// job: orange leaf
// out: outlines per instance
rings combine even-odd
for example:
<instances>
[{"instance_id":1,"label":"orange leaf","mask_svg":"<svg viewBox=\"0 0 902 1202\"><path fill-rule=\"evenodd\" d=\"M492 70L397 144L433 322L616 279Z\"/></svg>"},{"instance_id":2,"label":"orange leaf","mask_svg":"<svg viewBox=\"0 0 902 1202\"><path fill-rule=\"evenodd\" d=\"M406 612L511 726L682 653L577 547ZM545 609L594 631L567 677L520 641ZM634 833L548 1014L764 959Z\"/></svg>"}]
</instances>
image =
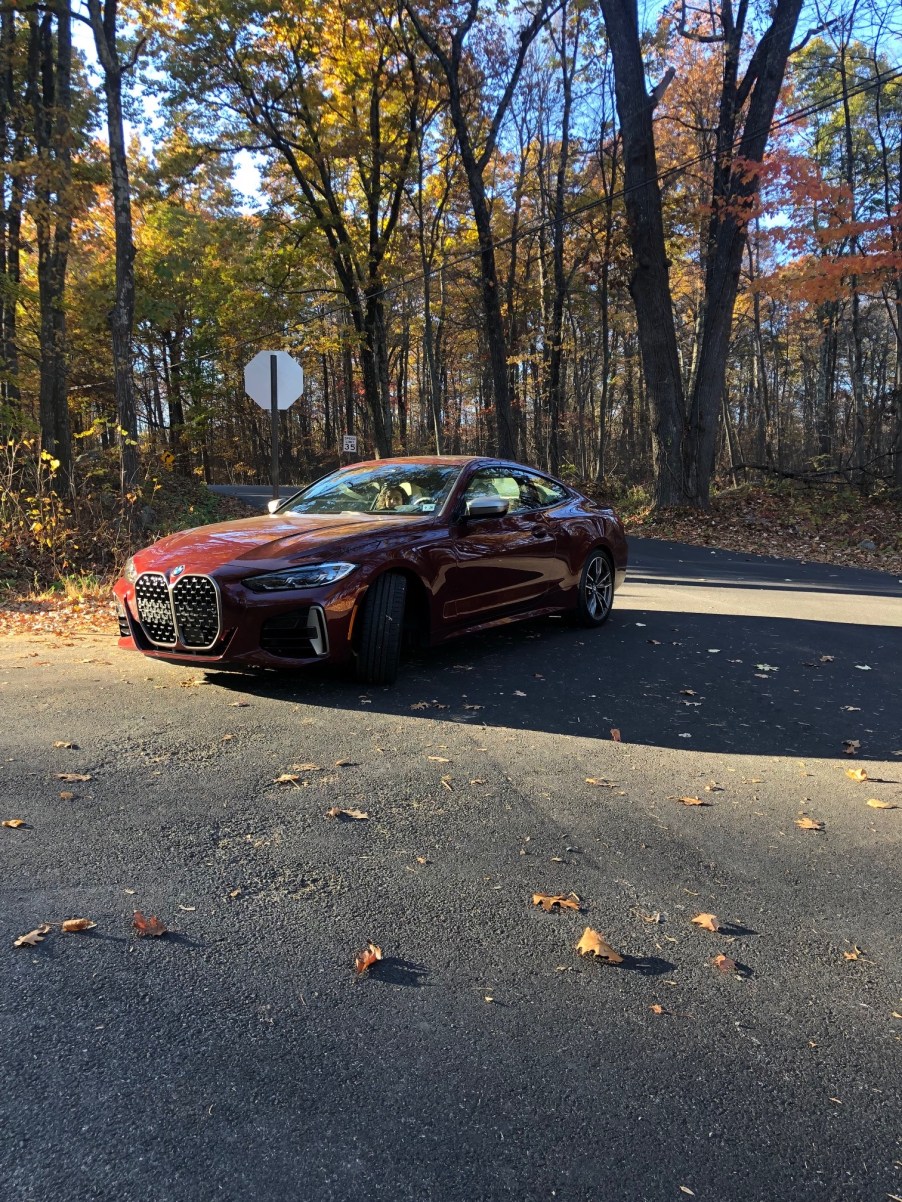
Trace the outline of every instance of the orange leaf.
<instances>
[{"instance_id":1,"label":"orange leaf","mask_svg":"<svg viewBox=\"0 0 902 1202\"><path fill-rule=\"evenodd\" d=\"M25 820L20 818L13 818L13 819L2 820L2 826L7 828L16 829L20 828L26 825Z\"/></svg>"},{"instance_id":2,"label":"orange leaf","mask_svg":"<svg viewBox=\"0 0 902 1202\"><path fill-rule=\"evenodd\" d=\"M135 911L133 921L133 927L137 935L140 937L148 936L153 937L164 936L167 932L167 928L159 918L155 916L144 916L141 912Z\"/></svg>"},{"instance_id":3,"label":"orange leaf","mask_svg":"<svg viewBox=\"0 0 902 1202\"><path fill-rule=\"evenodd\" d=\"M576 945L577 952L581 955L591 955L611 964L621 964L625 958L607 943L603 935L588 926Z\"/></svg>"},{"instance_id":4,"label":"orange leaf","mask_svg":"<svg viewBox=\"0 0 902 1202\"><path fill-rule=\"evenodd\" d=\"M712 963L717 969L723 972L731 972L736 971L737 965L735 961L726 955L719 954L713 958Z\"/></svg>"},{"instance_id":5,"label":"orange leaf","mask_svg":"<svg viewBox=\"0 0 902 1202\"><path fill-rule=\"evenodd\" d=\"M610 732L612 740L616 742L621 742L621 733L619 728L611 728Z\"/></svg>"},{"instance_id":6,"label":"orange leaf","mask_svg":"<svg viewBox=\"0 0 902 1202\"><path fill-rule=\"evenodd\" d=\"M650 1009L653 1013L657 1015L661 1015L665 1013L663 1006L659 1004L650 1004Z\"/></svg>"},{"instance_id":7,"label":"orange leaf","mask_svg":"<svg viewBox=\"0 0 902 1202\"><path fill-rule=\"evenodd\" d=\"M354 966L354 970L358 975L364 973L375 964L383 959L383 952L381 948L373 943L369 943L366 948L355 957Z\"/></svg>"},{"instance_id":8,"label":"orange leaf","mask_svg":"<svg viewBox=\"0 0 902 1202\"><path fill-rule=\"evenodd\" d=\"M691 919L692 923L700 927L713 933L718 933L721 929L719 921L716 915L709 913L701 912Z\"/></svg>"},{"instance_id":9,"label":"orange leaf","mask_svg":"<svg viewBox=\"0 0 902 1202\"><path fill-rule=\"evenodd\" d=\"M801 830L822 831L824 828L824 823L814 819L807 815L803 815L794 822Z\"/></svg>"},{"instance_id":10,"label":"orange leaf","mask_svg":"<svg viewBox=\"0 0 902 1202\"><path fill-rule=\"evenodd\" d=\"M95 928L97 924L92 920L85 918L76 918L65 920L61 923L61 930L66 933L77 933Z\"/></svg>"},{"instance_id":11,"label":"orange leaf","mask_svg":"<svg viewBox=\"0 0 902 1202\"><path fill-rule=\"evenodd\" d=\"M580 911L580 900L576 894L564 895L547 895L535 892L532 896L532 904L543 908L548 913L557 905L559 908Z\"/></svg>"}]
</instances>

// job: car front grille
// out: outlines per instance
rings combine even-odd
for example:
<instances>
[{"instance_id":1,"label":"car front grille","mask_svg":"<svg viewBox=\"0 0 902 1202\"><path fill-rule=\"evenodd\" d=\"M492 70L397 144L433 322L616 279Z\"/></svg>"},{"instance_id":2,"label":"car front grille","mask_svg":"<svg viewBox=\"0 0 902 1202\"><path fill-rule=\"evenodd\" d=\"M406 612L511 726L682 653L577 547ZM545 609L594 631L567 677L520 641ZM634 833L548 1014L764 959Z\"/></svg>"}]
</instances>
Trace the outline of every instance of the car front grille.
<instances>
[{"instance_id":1,"label":"car front grille","mask_svg":"<svg viewBox=\"0 0 902 1202\"><path fill-rule=\"evenodd\" d=\"M209 576L186 575L170 586L161 573L144 573L135 583L135 595L140 623L147 637L153 645L172 648L179 642L187 649L206 650L216 644L220 631L220 608L217 587Z\"/></svg>"},{"instance_id":2,"label":"car front grille","mask_svg":"<svg viewBox=\"0 0 902 1202\"><path fill-rule=\"evenodd\" d=\"M163 575L158 573L145 573L139 577L135 584L135 594L139 619L146 635L151 642L163 646L174 646L176 642L176 633L168 585Z\"/></svg>"},{"instance_id":3,"label":"car front grille","mask_svg":"<svg viewBox=\"0 0 902 1202\"><path fill-rule=\"evenodd\" d=\"M172 599L180 640L187 648L204 649L211 647L217 640L220 628L219 602L216 586L208 576L189 575L181 578L172 587Z\"/></svg>"}]
</instances>

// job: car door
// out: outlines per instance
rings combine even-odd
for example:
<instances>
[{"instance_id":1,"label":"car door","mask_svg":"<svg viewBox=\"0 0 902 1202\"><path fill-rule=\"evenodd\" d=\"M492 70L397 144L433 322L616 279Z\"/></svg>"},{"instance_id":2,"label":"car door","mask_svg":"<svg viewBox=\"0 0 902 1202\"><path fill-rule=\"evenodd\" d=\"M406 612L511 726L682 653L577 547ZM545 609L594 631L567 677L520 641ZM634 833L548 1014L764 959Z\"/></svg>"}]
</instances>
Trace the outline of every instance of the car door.
<instances>
[{"instance_id":1,"label":"car door","mask_svg":"<svg viewBox=\"0 0 902 1202\"><path fill-rule=\"evenodd\" d=\"M444 614L445 619L468 623L483 617L489 618L539 604L558 575L555 537L550 525L522 495L521 482L513 470L505 468L484 468L476 471L464 489L462 504L479 496L502 497L511 504L506 516L454 521L452 540L456 563L449 569Z\"/></svg>"}]
</instances>

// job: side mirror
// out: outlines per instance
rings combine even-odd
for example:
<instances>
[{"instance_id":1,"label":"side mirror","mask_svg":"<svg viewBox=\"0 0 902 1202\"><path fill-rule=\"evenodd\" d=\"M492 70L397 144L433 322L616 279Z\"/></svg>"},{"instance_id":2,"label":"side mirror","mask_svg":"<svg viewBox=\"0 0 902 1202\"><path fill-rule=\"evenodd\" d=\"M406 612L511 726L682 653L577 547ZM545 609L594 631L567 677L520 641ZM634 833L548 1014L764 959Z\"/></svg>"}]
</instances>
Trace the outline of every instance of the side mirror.
<instances>
[{"instance_id":1,"label":"side mirror","mask_svg":"<svg viewBox=\"0 0 902 1202\"><path fill-rule=\"evenodd\" d=\"M281 504L282 503L280 498L271 498L267 504L267 510L269 514L274 514Z\"/></svg>"},{"instance_id":2,"label":"side mirror","mask_svg":"<svg viewBox=\"0 0 902 1202\"><path fill-rule=\"evenodd\" d=\"M465 518L470 519L479 519L504 516L508 512L510 503L507 499L494 495L477 496L465 504Z\"/></svg>"}]
</instances>

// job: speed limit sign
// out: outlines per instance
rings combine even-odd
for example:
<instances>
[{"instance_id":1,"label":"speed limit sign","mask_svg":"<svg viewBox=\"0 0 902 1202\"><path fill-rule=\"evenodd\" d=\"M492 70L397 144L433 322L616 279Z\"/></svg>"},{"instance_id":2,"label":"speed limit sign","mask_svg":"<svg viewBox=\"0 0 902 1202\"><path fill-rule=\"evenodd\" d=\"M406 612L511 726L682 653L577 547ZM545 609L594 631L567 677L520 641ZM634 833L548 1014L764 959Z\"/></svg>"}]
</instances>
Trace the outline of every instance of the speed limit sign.
<instances>
[{"instance_id":1,"label":"speed limit sign","mask_svg":"<svg viewBox=\"0 0 902 1202\"><path fill-rule=\"evenodd\" d=\"M344 435L343 438L342 449L343 453L357 453L357 446L358 440L356 435Z\"/></svg>"}]
</instances>

